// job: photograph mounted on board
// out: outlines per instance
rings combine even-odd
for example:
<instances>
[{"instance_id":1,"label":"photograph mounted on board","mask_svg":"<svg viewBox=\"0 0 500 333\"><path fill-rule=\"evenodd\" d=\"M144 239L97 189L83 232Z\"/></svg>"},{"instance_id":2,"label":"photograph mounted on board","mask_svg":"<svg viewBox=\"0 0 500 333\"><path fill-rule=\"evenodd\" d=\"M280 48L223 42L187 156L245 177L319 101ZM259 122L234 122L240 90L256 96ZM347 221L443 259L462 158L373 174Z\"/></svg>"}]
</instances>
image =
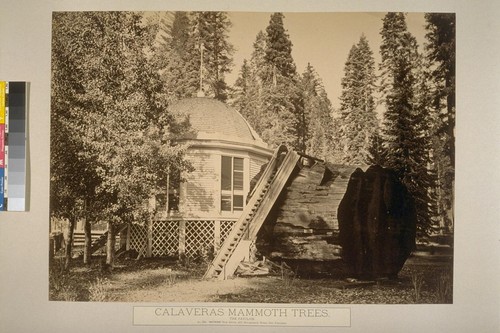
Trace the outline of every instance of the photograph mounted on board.
<instances>
[{"instance_id":1,"label":"photograph mounted on board","mask_svg":"<svg viewBox=\"0 0 500 333\"><path fill-rule=\"evenodd\" d=\"M230 12L87 12L54 12L52 17L49 300L60 301L285 303L296 304L437 304L453 302L453 260L455 149L455 13L278 13Z\"/></svg>"}]
</instances>

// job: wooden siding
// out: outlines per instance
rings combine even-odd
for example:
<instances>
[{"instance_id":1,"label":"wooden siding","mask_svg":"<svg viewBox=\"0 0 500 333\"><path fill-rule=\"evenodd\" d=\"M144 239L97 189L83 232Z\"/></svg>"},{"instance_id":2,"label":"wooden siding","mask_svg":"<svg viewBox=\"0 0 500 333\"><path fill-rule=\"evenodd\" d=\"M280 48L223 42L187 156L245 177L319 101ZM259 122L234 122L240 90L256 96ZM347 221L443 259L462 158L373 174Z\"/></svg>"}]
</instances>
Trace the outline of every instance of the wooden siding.
<instances>
[{"instance_id":1,"label":"wooden siding","mask_svg":"<svg viewBox=\"0 0 500 333\"><path fill-rule=\"evenodd\" d=\"M220 205L221 185L220 181L221 173L221 156L228 156L242 158L244 159L244 192L246 196L250 189L250 179L256 175L260 170L261 166L268 162L264 159L258 158L246 152L221 149L192 149L187 153L187 157L195 170L185 175L186 181L181 186L180 212L174 216L190 218L237 218L241 213L240 211L230 212L221 212Z\"/></svg>"},{"instance_id":2,"label":"wooden siding","mask_svg":"<svg viewBox=\"0 0 500 333\"><path fill-rule=\"evenodd\" d=\"M260 171L262 166L268 162L265 160L259 159L252 156L250 158L250 179L253 179Z\"/></svg>"},{"instance_id":3,"label":"wooden siding","mask_svg":"<svg viewBox=\"0 0 500 333\"><path fill-rule=\"evenodd\" d=\"M220 166L220 156L214 155L207 152L196 151L188 153L188 158L194 168L192 172L187 175L187 180L185 184L185 192L181 201L181 214L190 216L205 215L208 213L218 212L219 206L217 199L220 195L220 186L219 182Z\"/></svg>"}]
</instances>

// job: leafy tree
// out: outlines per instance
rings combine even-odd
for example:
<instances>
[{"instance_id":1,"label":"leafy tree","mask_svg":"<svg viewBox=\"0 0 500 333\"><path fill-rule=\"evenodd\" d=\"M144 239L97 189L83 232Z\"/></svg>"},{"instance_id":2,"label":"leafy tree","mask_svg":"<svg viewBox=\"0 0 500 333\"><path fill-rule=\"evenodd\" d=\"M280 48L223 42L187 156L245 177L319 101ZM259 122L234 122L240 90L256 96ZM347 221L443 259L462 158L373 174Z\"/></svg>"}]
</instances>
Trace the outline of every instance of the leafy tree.
<instances>
[{"instance_id":1,"label":"leafy tree","mask_svg":"<svg viewBox=\"0 0 500 333\"><path fill-rule=\"evenodd\" d=\"M375 110L375 106L374 97L376 76L375 75L375 62L366 37L362 35L358 43L351 48L344 70L345 74L341 82L342 86L340 114L340 119L341 125L340 132L341 142L343 153L343 162L349 164L365 164L368 159L370 139L378 126Z\"/></svg>"},{"instance_id":2,"label":"leafy tree","mask_svg":"<svg viewBox=\"0 0 500 333\"><path fill-rule=\"evenodd\" d=\"M164 92L162 83L155 68L148 59L153 43L153 33L143 24L142 15L128 12L67 12L54 15L53 64L56 78L63 74L57 64L70 64L78 70L68 83L64 78L53 81L53 101L52 119L67 126L67 130L52 138L52 163L55 169L70 178L80 179L90 173L93 186L86 192L74 184L63 179L55 179L51 185L54 192L67 189L69 200L83 201L84 214L93 221L107 221L109 235L107 264L112 264L114 244L114 229L116 225L127 223L141 223L150 220L154 212L144 203L161 190L158 185L166 180L169 169L186 167L183 157L184 147L173 144L173 139L187 127L165 111L167 98ZM52 213L59 215L66 207L53 207ZM68 84L74 92L66 94ZM82 175L77 173L80 169L86 172ZM68 164L58 164L61 159ZM73 140L74 146L67 146Z\"/></svg>"},{"instance_id":3,"label":"leafy tree","mask_svg":"<svg viewBox=\"0 0 500 333\"><path fill-rule=\"evenodd\" d=\"M428 147L425 143L429 139L427 128L429 119L423 107L419 104L417 94L421 62L421 58L418 53L416 39L407 30L404 13L388 13L383 20L383 27L381 31L382 40L380 51L382 60L379 67L381 74L381 90L386 107L383 126L384 146L387 151L386 166L394 169L414 197L417 211L417 234L420 238L428 235L432 227L430 204L429 189L432 185L428 167L430 154Z\"/></svg>"}]
</instances>

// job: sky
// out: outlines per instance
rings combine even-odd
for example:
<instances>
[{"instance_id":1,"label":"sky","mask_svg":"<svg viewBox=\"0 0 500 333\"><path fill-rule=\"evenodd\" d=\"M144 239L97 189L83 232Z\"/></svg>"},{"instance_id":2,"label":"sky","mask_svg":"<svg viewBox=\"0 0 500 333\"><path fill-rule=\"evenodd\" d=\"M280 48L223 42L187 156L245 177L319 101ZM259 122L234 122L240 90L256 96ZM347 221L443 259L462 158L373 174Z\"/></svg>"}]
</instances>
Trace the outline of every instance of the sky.
<instances>
[{"instance_id":1,"label":"sky","mask_svg":"<svg viewBox=\"0 0 500 333\"><path fill-rule=\"evenodd\" d=\"M299 73L303 73L308 62L313 66L323 82L328 96L335 109L340 105L339 98L341 91L341 81L346 60L351 47L358 42L362 34L365 34L374 55L377 68L380 59L379 50L381 40L380 33L384 13L284 13L284 24L293 46L291 51ZM235 46L234 61L234 66L231 73L226 76L227 83L232 85L236 79L243 63L243 59L250 59L256 35L260 30L264 31L268 25L271 13L241 12L229 12L228 14L233 25L229 33L230 42ZM408 13L406 18L408 29L417 39L422 50L425 40L425 22L423 13Z\"/></svg>"}]
</instances>

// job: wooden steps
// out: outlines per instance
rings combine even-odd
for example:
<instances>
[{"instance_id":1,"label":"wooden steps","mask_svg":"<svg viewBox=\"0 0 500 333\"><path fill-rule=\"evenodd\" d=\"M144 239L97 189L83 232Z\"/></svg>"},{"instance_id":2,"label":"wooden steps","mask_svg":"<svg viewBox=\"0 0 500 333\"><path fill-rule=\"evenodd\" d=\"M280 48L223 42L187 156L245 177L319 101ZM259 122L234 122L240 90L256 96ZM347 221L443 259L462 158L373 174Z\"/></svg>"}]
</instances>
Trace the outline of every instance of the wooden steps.
<instances>
[{"instance_id":1,"label":"wooden steps","mask_svg":"<svg viewBox=\"0 0 500 333\"><path fill-rule=\"evenodd\" d=\"M92 241L91 246L90 253L92 254L99 250L101 248L105 246L107 241L108 235L108 231L107 231L102 234L96 239ZM120 234L128 225L126 223L119 225L118 225L116 229L115 236ZM85 249L82 249L72 256L74 257L72 258L78 258L83 257Z\"/></svg>"},{"instance_id":2,"label":"wooden steps","mask_svg":"<svg viewBox=\"0 0 500 333\"><path fill-rule=\"evenodd\" d=\"M286 152L278 148L266 168L251 194L250 198L241 215L211 264L205 273L204 278L213 278L224 279L233 275L238 265L248 254L249 244L255 239L257 234L291 174L295 168L300 158L298 154L292 151Z\"/></svg>"}]
</instances>

